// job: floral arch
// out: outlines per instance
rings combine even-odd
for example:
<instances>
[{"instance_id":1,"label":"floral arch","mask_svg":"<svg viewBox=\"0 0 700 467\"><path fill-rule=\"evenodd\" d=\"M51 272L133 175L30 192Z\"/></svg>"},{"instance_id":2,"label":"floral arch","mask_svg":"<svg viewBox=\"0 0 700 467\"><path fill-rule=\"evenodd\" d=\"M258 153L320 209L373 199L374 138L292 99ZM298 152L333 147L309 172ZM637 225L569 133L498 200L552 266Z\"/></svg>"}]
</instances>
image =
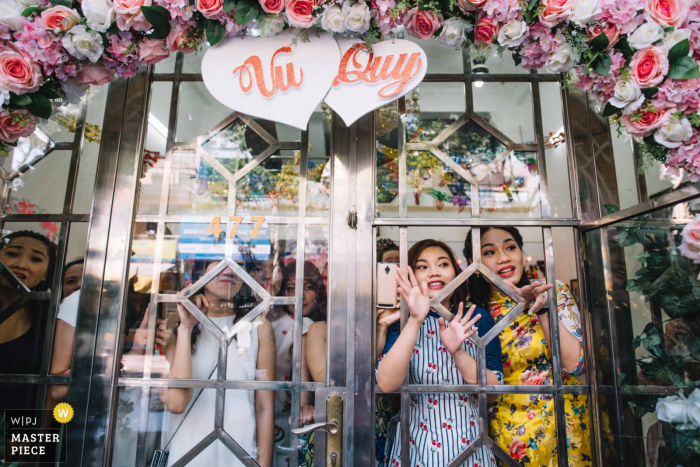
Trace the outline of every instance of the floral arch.
<instances>
[{"instance_id":1,"label":"floral arch","mask_svg":"<svg viewBox=\"0 0 700 467\"><path fill-rule=\"evenodd\" d=\"M603 116L611 116L619 129L640 140L644 157L657 159L670 168L687 170L692 182L700 181L700 71L700 0L369 0L150 0L0 0L0 155L7 155L20 137L31 135L40 119L48 119L59 104L78 101L90 85L102 85L118 77L131 77L140 66L154 64L177 51L189 53L200 50L205 41L213 45L225 38L239 35L272 36L291 26L299 29L296 38L303 40L317 31L363 35L370 45L400 25L410 34L424 40L434 39L448 47L469 47L473 59L486 56L494 51L512 54L515 63L527 69L546 68L549 73L562 73L563 83L580 87L603 106Z\"/></svg>"}]
</instances>

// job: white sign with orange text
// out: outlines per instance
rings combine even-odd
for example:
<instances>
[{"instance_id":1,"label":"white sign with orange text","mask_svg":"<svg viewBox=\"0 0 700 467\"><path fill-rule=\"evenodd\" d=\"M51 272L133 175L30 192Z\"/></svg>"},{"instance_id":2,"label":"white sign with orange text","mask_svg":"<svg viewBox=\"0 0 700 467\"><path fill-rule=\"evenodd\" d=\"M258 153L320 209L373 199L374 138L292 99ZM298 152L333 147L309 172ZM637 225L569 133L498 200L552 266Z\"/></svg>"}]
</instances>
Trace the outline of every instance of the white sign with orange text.
<instances>
[{"instance_id":1,"label":"white sign with orange text","mask_svg":"<svg viewBox=\"0 0 700 467\"><path fill-rule=\"evenodd\" d=\"M296 30L288 29L271 38L230 38L209 49L204 56L201 67L204 83L212 96L231 109L251 116L287 124L305 130L313 112L325 97L325 101L349 126L364 115L405 95L421 83L427 71L427 58L424 51L415 43L405 40L386 41L374 44L371 51L361 39L342 37L333 38L329 33L309 34L309 42L298 41L296 45L291 44Z\"/></svg>"},{"instance_id":2,"label":"white sign with orange text","mask_svg":"<svg viewBox=\"0 0 700 467\"><path fill-rule=\"evenodd\" d=\"M407 94L421 83L427 71L427 58L425 52L416 44L407 40L386 41L375 43L370 52L365 42L359 39L338 37L337 40L341 53L340 68L324 101L342 118L346 125L350 126L362 116Z\"/></svg>"},{"instance_id":3,"label":"white sign with orange text","mask_svg":"<svg viewBox=\"0 0 700 467\"><path fill-rule=\"evenodd\" d=\"M318 36L309 33L309 42L298 41L297 45L292 45L295 29L287 29L276 36L268 38L247 37L227 39L206 51L201 67L204 84L215 99L234 110L255 117L282 123L305 130L313 112L328 91L337 72L340 60L338 46L330 34L323 32Z\"/></svg>"}]
</instances>

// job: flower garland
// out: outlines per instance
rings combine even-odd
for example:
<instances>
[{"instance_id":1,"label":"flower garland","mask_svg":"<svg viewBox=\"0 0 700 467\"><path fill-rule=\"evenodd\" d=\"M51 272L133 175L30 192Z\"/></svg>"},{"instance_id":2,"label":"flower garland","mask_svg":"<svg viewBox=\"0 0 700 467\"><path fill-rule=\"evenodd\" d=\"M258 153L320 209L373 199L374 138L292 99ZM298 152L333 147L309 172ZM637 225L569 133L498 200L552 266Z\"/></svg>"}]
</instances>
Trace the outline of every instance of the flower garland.
<instances>
[{"instance_id":1,"label":"flower garland","mask_svg":"<svg viewBox=\"0 0 700 467\"><path fill-rule=\"evenodd\" d=\"M66 102L77 103L89 85L102 85L118 77L131 77L140 66L155 64L177 50L187 53L200 50L205 41L213 45L227 37L246 35L270 37L289 27L300 28L295 40L308 40L309 30L362 34L370 45L401 25L409 34L424 40L433 39L449 47L470 47L471 58L478 61L497 53L510 52L516 63L527 69L544 68L551 73L564 73L564 82L578 85L604 106L603 115L612 117L618 128L640 140L644 159L658 159L674 170L685 169L693 182L700 180L700 68L700 0L247 0L6 0L1 0L0 13L0 155L7 155L19 138L30 135L40 119L48 119L56 106Z\"/></svg>"}]
</instances>

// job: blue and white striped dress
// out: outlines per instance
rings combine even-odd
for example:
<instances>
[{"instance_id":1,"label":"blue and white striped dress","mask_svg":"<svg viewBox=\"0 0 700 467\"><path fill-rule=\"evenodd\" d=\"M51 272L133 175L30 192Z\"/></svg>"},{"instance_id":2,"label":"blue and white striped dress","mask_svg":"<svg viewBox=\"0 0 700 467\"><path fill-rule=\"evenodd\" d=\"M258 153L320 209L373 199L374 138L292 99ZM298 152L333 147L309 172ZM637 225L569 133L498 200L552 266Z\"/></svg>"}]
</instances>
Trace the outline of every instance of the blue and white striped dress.
<instances>
[{"instance_id":1,"label":"blue and white striped dress","mask_svg":"<svg viewBox=\"0 0 700 467\"><path fill-rule=\"evenodd\" d=\"M479 435L478 410L476 394L423 393L410 395L410 467L445 467L473 442ZM421 327L409 367L409 384L443 385L466 384L449 352L442 346L439 334L438 314L431 310ZM486 347L486 366L496 374L501 385L503 380L500 343L498 339L494 339ZM462 466L475 467L496 467L495 457L489 448L483 446ZM386 466L401 467L401 440L399 423ZM481 337L494 326L494 321L486 310L477 307L475 314L482 314L477 326ZM400 329L397 323L389 329L382 357L388 353L398 337ZM469 340L462 346L472 357L476 359L476 348Z\"/></svg>"}]
</instances>

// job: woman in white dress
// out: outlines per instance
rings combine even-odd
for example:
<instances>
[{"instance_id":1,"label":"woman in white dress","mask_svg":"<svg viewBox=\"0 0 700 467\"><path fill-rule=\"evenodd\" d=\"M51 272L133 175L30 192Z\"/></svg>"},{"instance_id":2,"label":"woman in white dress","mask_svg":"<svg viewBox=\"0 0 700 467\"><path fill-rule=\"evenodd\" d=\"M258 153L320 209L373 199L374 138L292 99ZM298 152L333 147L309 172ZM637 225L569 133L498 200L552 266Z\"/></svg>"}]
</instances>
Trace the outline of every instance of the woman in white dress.
<instances>
[{"instance_id":1,"label":"woman in white dress","mask_svg":"<svg viewBox=\"0 0 700 467\"><path fill-rule=\"evenodd\" d=\"M272 467L274 437L274 392L264 390L227 390L225 400L224 429L243 449L263 467ZM164 449L169 451L168 464L172 465L189 451L214 429L216 390L210 389L165 388L160 395L169 412L165 418ZM170 366L170 377L188 379L216 379L219 343L182 305L178 304L180 322L167 344L165 353ZM275 363L276 357L274 333L268 320L260 316L237 333L228 344L227 379L246 381L260 380L275 381ZM193 297L192 301L217 326L226 333L251 307L239 300L245 283L227 267L203 288L202 294ZM201 467L243 465L233 453L219 441L214 441L187 465ZM218 262L197 262L193 269L193 279L196 280L214 267Z\"/></svg>"}]
</instances>

